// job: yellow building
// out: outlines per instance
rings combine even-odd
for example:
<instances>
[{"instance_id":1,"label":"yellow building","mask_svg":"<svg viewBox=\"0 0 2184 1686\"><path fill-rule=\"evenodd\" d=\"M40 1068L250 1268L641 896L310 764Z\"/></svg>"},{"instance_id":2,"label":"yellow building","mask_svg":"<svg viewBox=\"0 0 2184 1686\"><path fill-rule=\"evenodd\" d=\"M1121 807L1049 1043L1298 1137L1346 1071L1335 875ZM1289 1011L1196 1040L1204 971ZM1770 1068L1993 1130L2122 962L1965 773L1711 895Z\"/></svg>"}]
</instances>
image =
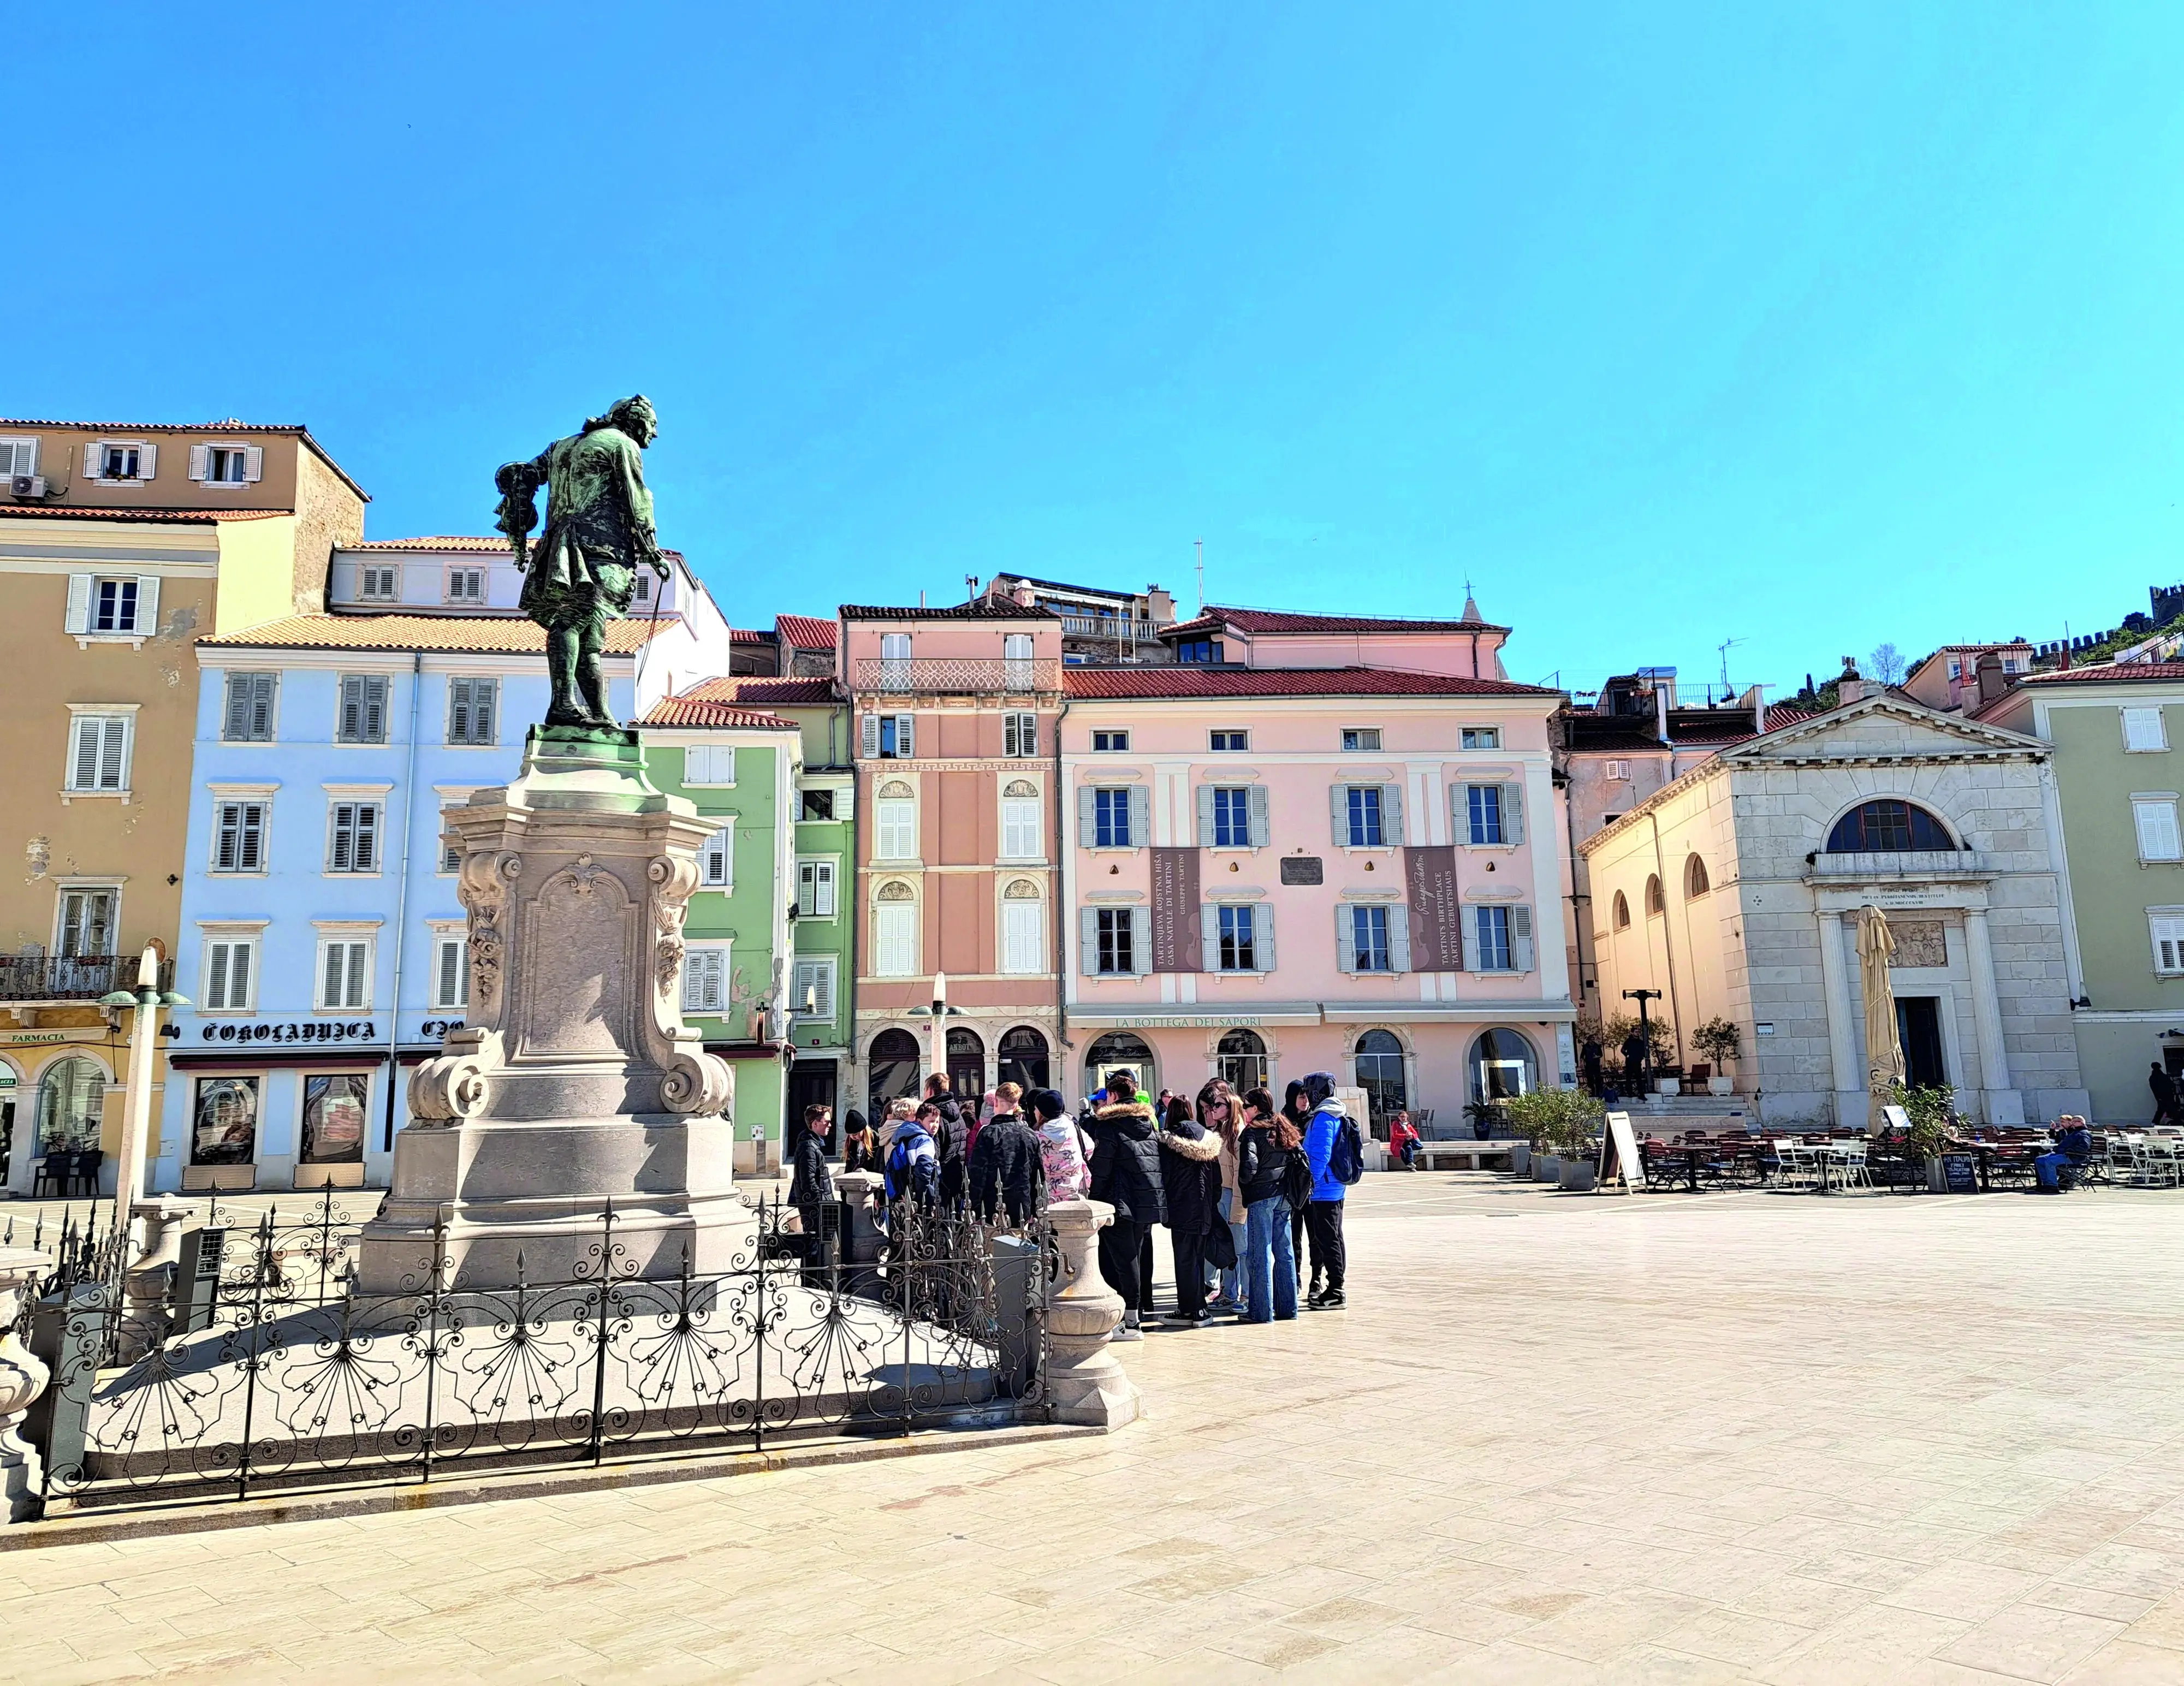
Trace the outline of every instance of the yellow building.
<instances>
[{"instance_id":1,"label":"yellow building","mask_svg":"<svg viewBox=\"0 0 2184 1686\"><path fill-rule=\"evenodd\" d=\"M196 640L323 607L331 553L361 539L365 495L302 426L110 425L0 420L0 594L6 637L0 682L8 728L0 735L0 787L7 790L7 854L21 863L0 873L0 1191L47 1193L43 1171L81 1170L111 1194L125 1098L127 1024L98 1004L109 990L133 983L137 955L148 940L171 954L176 939L198 690ZM44 1157L99 1152L99 1161Z\"/></svg>"}]
</instances>

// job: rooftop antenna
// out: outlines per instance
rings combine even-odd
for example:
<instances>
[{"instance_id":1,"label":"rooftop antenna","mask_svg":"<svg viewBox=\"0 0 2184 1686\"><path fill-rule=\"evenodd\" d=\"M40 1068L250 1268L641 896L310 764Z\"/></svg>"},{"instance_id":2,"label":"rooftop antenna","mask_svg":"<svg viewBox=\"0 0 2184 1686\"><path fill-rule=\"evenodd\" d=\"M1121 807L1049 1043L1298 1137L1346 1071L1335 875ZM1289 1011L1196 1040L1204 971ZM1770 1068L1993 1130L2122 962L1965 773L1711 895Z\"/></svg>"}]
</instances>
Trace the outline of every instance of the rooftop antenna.
<instances>
[{"instance_id":1,"label":"rooftop antenna","mask_svg":"<svg viewBox=\"0 0 2184 1686\"><path fill-rule=\"evenodd\" d=\"M967 593L967 602L975 602L978 596L978 576L975 573L964 576Z\"/></svg>"},{"instance_id":2,"label":"rooftop antenna","mask_svg":"<svg viewBox=\"0 0 2184 1686\"><path fill-rule=\"evenodd\" d=\"M1731 637L1724 640L1718 648L1721 661L1721 685L1724 701L1731 699L1734 694L1731 689L1727 663L1727 653L1730 648L1749 639L1742 637Z\"/></svg>"},{"instance_id":3,"label":"rooftop antenna","mask_svg":"<svg viewBox=\"0 0 2184 1686\"><path fill-rule=\"evenodd\" d=\"M1195 565L1197 603L1197 615L1201 618L1205 612L1206 602L1204 588L1203 537L1195 540L1196 557Z\"/></svg>"}]
</instances>

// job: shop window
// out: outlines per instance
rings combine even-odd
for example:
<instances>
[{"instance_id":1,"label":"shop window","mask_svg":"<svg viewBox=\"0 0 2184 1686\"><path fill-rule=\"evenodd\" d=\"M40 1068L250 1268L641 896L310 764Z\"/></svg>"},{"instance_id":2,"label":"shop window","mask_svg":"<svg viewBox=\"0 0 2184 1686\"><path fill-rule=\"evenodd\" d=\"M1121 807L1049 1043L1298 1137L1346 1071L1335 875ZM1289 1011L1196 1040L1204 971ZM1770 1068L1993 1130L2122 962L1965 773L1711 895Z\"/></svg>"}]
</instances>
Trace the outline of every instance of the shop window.
<instances>
[{"instance_id":1,"label":"shop window","mask_svg":"<svg viewBox=\"0 0 2184 1686\"><path fill-rule=\"evenodd\" d=\"M307 1075L304 1078L300 1158L311 1164L358 1163L364 1156L370 1078L363 1073Z\"/></svg>"},{"instance_id":2,"label":"shop window","mask_svg":"<svg viewBox=\"0 0 2184 1686\"><path fill-rule=\"evenodd\" d=\"M259 1112L260 1078L253 1077L203 1077L195 1081L190 1163L198 1166L232 1166L254 1163Z\"/></svg>"}]
</instances>

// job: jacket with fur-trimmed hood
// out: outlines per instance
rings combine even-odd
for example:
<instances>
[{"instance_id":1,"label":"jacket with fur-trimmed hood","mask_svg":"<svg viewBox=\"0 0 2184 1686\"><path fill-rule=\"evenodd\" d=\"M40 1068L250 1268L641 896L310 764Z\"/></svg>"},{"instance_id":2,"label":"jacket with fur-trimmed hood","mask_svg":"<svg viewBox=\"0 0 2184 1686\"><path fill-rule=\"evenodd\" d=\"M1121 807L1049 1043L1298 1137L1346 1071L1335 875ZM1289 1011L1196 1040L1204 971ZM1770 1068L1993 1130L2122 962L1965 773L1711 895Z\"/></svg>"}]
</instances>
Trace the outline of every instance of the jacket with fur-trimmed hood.
<instances>
[{"instance_id":1,"label":"jacket with fur-trimmed hood","mask_svg":"<svg viewBox=\"0 0 2184 1686\"><path fill-rule=\"evenodd\" d=\"M1218 1221L1218 1203L1222 1183L1220 1137L1193 1120L1162 1130L1158 1140L1167 1226L1178 1236L1203 1236Z\"/></svg>"},{"instance_id":2,"label":"jacket with fur-trimmed hood","mask_svg":"<svg viewBox=\"0 0 2184 1686\"><path fill-rule=\"evenodd\" d=\"M1091 1198L1113 1205L1117 1220L1150 1225L1165 1221L1157 1127L1151 1105L1135 1100L1126 1103L1110 1103L1095 1110L1087 1130L1093 1142Z\"/></svg>"}]
</instances>

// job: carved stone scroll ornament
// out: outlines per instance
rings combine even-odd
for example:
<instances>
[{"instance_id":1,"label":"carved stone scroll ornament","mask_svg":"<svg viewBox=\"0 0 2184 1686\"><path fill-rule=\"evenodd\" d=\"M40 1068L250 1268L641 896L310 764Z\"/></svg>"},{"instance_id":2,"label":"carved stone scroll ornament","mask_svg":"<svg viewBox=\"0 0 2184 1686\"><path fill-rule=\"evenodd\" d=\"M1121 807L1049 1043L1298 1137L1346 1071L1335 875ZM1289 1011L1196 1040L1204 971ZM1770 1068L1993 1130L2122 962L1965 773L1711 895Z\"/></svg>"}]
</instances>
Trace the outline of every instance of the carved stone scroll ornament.
<instances>
[{"instance_id":1,"label":"carved stone scroll ornament","mask_svg":"<svg viewBox=\"0 0 2184 1686\"><path fill-rule=\"evenodd\" d=\"M445 1053L419 1064L410 1084L410 1109L414 1127L448 1127L460 1119L482 1115L491 1097L491 1077L504 1063L500 1033L478 1027L449 1032L444 1041Z\"/></svg>"},{"instance_id":2,"label":"carved stone scroll ornament","mask_svg":"<svg viewBox=\"0 0 2184 1686\"><path fill-rule=\"evenodd\" d=\"M720 1057L691 1048L677 1051L660 1084L661 1104L668 1112L686 1116L712 1116L727 1113L733 1105L734 1086L733 1069Z\"/></svg>"}]
</instances>

